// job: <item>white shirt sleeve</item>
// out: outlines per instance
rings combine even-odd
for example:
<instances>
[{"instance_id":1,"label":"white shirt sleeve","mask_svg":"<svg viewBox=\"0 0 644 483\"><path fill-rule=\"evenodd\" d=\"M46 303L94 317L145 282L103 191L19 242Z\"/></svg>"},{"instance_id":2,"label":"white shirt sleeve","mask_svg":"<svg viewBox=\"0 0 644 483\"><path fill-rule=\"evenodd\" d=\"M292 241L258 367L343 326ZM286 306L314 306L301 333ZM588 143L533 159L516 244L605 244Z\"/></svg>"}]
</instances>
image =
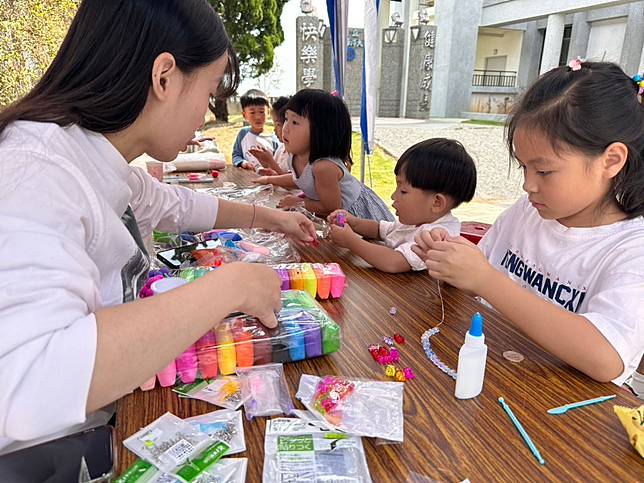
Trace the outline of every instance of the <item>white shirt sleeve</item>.
<instances>
[{"instance_id":1,"label":"white shirt sleeve","mask_svg":"<svg viewBox=\"0 0 644 483\"><path fill-rule=\"evenodd\" d=\"M143 238L148 235L155 229L175 233L186 231L200 232L212 229L216 220L218 208L218 198L204 193L198 193L185 187L161 183L145 173L142 169L133 167L128 183L132 191L131 205L136 217Z\"/></svg>"},{"instance_id":2,"label":"white shirt sleeve","mask_svg":"<svg viewBox=\"0 0 644 483\"><path fill-rule=\"evenodd\" d=\"M404 227L398 222L379 221L379 234L382 241L388 246L401 253L411 268L415 271L425 270L426 266L422 259L413 252L411 247L415 244L414 237L415 233L421 230L422 227L414 232L409 232L407 239L400 243L400 239L395 239L397 231Z\"/></svg>"},{"instance_id":3,"label":"white shirt sleeve","mask_svg":"<svg viewBox=\"0 0 644 483\"><path fill-rule=\"evenodd\" d=\"M637 367L643 354L644 338L644 278L637 274L623 273L603 276L601 280L601 285L594 290L592 296L588 301L588 312L579 314L588 319L602 334L619 354L624 366L624 372L616 379L612 381L619 386L632 374Z\"/></svg>"},{"instance_id":4,"label":"white shirt sleeve","mask_svg":"<svg viewBox=\"0 0 644 483\"><path fill-rule=\"evenodd\" d=\"M54 158L48 161L21 152L22 159L15 160L11 167L4 163L0 186L3 196L0 206L0 251L2 258L0 265L0 369L0 439L27 440L46 435L86 420L86 402L94 366L96 347L96 321L93 313L99 303L98 270L88 254L95 240L102 235L93 221L99 215L95 209L97 201L79 182L74 167Z\"/></svg>"}]
</instances>

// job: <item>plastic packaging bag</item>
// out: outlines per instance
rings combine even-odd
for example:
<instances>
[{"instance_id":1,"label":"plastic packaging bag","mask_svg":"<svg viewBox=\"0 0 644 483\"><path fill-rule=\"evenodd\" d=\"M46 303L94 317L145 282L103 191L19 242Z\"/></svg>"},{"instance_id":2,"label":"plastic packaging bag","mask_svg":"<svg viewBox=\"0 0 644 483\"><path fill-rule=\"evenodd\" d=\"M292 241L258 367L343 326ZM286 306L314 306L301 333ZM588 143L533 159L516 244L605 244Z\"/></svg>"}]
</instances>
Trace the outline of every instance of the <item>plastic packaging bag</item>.
<instances>
[{"instance_id":1,"label":"plastic packaging bag","mask_svg":"<svg viewBox=\"0 0 644 483\"><path fill-rule=\"evenodd\" d=\"M331 298L337 298L341 297L346 286L346 277L339 265L335 263L290 263L272 265L280 277L282 283L281 290L302 290L307 292L313 297L317 297L324 300Z\"/></svg>"},{"instance_id":2,"label":"plastic packaging bag","mask_svg":"<svg viewBox=\"0 0 644 483\"><path fill-rule=\"evenodd\" d=\"M246 368L238 368L236 373L240 376L242 388L242 396L245 401L244 406L246 417L250 420L258 416L270 416L284 414L288 415L294 407L288 389L284 375L282 364L268 364L264 365Z\"/></svg>"},{"instance_id":3,"label":"plastic packaging bag","mask_svg":"<svg viewBox=\"0 0 644 483\"><path fill-rule=\"evenodd\" d=\"M355 435L380 438L402 443L404 437L403 395L404 383L361 380L330 376L320 377L302 374L296 396L307 409L337 429Z\"/></svg>"},{"instance_id":4,"label":"plastic packaging bag","mask_svg":"<svg viewBox=\"0 0 644 483\"><path fill-rule=\"evenodd\" d=\"M195 191L206 193L223 199L250 204L255 204L259 206L271 206L271 198L273 195L273 189L272 185L260 185L252 187L240 187L234 183L226 182L222 187L199 189Z\"/></svg>"},{"instance_id":5,"label":"plastic packaging bag","mask_svg":"<svg viewBox=\"0 0 644 483\"><path fill-rule=\"evenodd\" d=\"M193 425L170 413L166 413L161 417L125 440L123 444L140 458L152 464L163 472L177 475L195 473L195 465L212 463L228 452L228 445L222 441L218 440L199 430Z\"/></svg>"},{"instance_id":6,"label":"plastic packaging bag","mask_svg":"<svg viewBox=\"0 0 644 483\"><path fill-rule=\"evenodd\" d=\"M214 463L202 470L194 479L190 480L193 483L244 483L246 478L248 458L223 458ZM187 480L177 478L171 474L163 473L153 466L141 460L137 460L123 475L116 480L116 483L180 483Z\"/></svg>"},{"instance_id":7,"label":"plastic packaging bag","mask_svg":"<svg viewBox=\"0 0 644 483\"><path fill-rule=\"evenodd\" d=\"M225 442L229 447L226 455L230 455L242 452L246 450L242 417L241 411L220 410L185 419L185 421L194 425L200 431L207 434L212 438Z\"/></svg>"},{"instance_id":8,"label":"plastic packaging bag","mask_svg":"<svg viewBox=\"0 0 644 483\"><path fill-rule=\"evenodd\" d=\"M243 403L240 380L235 376L225 376L209 381L202 380L192 384L180 385L176 386L173 391L184 397L201 400L230 410L237 410Z\"/></svg>"},{"instance_id":9,"label":"plastic packaging bag","mask_svg":"<svg viewBox=\"0 0 644 483\"><path fill-rule=\"evenodd\" d=\"M371 480L361 439L357 437L325 431L296 419L286 418L279 418L267 421L265 437L265 454L263 470L263 483L281 483L285 482L304 483L338 482L353 483L370 483Z\"/></svg>"}]
</instances>

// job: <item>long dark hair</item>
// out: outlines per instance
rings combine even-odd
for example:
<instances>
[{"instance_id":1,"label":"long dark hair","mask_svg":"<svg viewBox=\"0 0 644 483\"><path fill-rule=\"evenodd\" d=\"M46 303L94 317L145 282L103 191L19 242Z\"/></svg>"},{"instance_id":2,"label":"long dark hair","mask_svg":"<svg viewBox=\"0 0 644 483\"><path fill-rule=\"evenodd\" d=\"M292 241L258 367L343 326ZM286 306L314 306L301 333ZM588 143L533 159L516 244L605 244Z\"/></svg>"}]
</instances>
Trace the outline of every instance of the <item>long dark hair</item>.
<instances>
[{"instance_id":1,"label":"long dark hair","mask_svg":"<svg viewBox=\"0 0 644 483\"><path fill-rule=\"evenodd\" d=\"M629 218L644 215L644 107L640 102L637 85L616 64L604 62L582 62L580 69L574 70L566 66L556 68L544 74L529 88L513 111L505 133L511 157L514 158L514 136L519 127L535 129L542 134L551 142L553 149L572 148L592 157L600 156L611 143L620 142L628 147L628 158L623 168L614 180L606 201L615 200Z\"/></svg>"},{"instance_id":2,"label":"long dark hair","mask_svg":"<svg viewBox=\"0 0 644 483\"><path fill-rule=\"evenodd\" d=\"M352 165L351 154L352 133L350 115L347 107L342 99L320 89L302 89L290 98L285 110L290 110L298 115L305 117L309 120L310 128L310 145L309 162L312 163L321 158L328 158L333 157L341 159L348 166Z\"/></svg>"},{"instance_id":3,"label":"long dark hair","mask_svg":"<svg viewBox=\"0 0 644 483\"><path fill-rule=\"evenodd\" d=\"M52 122L62 126L77 124L86 129L101 133L117 132L130 126L143 110L151 84L152 65L159 54L167 52L174 56L178 69L187 75L225 55L230 59L217 96L226 97L234 93L239 82L239 68L237 59L220 18L206 0L83 0L56 57L36 86L24 97L0 113L0 136L10 122L21 120Z\"/></svg>"}]
</instances>

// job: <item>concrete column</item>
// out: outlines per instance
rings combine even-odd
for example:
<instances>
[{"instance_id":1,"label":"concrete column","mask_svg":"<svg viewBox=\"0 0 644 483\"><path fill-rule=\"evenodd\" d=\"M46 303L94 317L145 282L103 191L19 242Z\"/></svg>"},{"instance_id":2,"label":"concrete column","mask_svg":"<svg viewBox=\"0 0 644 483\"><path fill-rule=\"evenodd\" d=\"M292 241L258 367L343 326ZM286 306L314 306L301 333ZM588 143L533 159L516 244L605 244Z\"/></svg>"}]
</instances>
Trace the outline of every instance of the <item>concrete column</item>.
<instances>
[{"instance_id":1,"label":"concrete column","mask_svg":"<svg viewBox=\"0 0 644 483\"><path fill-rule=\"evenodd\" d=\"M538 30L536 21L531 21L526 24L526 28L524 32L522 41L519 67L517 77L517 86L520 90L524 90L539 76L539 61L543 37L543 33Z\"/></svg>"},{"instance_id":2,"label":"concrete column","mask_svg":"<svg viewBox=\"0 0 644 483\"><path fill-rule=\"evenodd\" d=\"M408 88L408 79L409 57L411 45L410 28L412 20L412 0L404 0L404 14L402 30L400 32L403 36L403 61L401 75L401 86L400 117L406 117L407 92Z\"/></svg>"},{"instance_id":3,"label":"concrete column","mask_svg":"<svg viewBox=\"0 0 644 483\"><path fill-rule=\"evenodd\" d=\"M567 60L573 59L578 57L584 59L586 56L591 27L591 25L587 20L587 12L574 13L569 52L569 59Z\"/></svg>"},{"instance_id":4,"label":"concrete column","mask_svg":"<svg viewBox=\"0 0 644 483\"><path fill-rule=\"evenodd\" d=\"M432 83L431 110L431 117L461 117L463 112L469 110L472 80L476 57L476 50L483 0L468 0L466 9L462 0L441 0L436 3L436 22L437 28L434 67L434 75Z\"/></svg>"},{"instance_id":5,"label":"concrete column","mask_svg":"<svg viewBox=\"0 0 644 483\"><path fill-rule=\"evenodd\" d=\"M548 16L540 70L540 75L558 66L560 57L565 23L565 14L552 14Z\"/></svg>"},{"instance_id":6,"label":"concrete column","mask_svg":"<svg viewBox=\"0 0 644 483\"><path fill-rule=\"evenodd\" d=\"M644 2L639 1L629 5L629 10L620 61L621 66L628 75L634 75L639 66L642 49L644 45Z\"/></svg>"}]
</instances>

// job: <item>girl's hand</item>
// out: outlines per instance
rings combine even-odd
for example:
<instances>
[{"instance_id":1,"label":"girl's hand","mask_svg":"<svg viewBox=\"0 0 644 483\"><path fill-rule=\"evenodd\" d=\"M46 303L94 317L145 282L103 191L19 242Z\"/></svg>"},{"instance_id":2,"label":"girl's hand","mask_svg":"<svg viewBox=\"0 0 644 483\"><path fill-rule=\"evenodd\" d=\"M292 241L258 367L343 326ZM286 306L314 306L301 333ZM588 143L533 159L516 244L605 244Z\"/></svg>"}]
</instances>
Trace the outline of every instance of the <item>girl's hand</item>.
<instances>
[{"instance_id":1,"label":"girl's hand","mask_svg":"<svg viewBox=\"0 0 644 483\"><path fill-rule=\"evenodd\" d=\"M475 244L464 238L460 237L449 237L444 241L430 241L431 246L423 258L427 267L429 275L435 278L446 282L458 288L479 294L481 289L490 277L491 271L495 269L490 265L484 254L479 250Z\"/></svg>"},{"instance_id":2,"label":"girl's hand","mask_svg":"<svg viewBox=\"0 0 644 483\"><path fill-rule=\"evenodd\" d=\"M352 227L353 227L353 223L357 219L354 215L350 214L347 210L340 209L334 211L327 216L327 221L337 226L337 218L338 214L343 214L345 219L345 223Z\"/></svg>"},{"instance_id":3,"label":"girl's hand","mask_svg":"<svg viewBox=\"0 0 644 483\"><path fill-rule=\"evenodd\" d=\"M305 245L316 243L317 237L315 226L311 220L301 213L295 212L289 212L271 209L267 219L266 228L272 231L277 231L285 234L298 244Z\"/></svg>"},{"instance_id":4,"label":"girl's hand","mask_svg":"<svg viewBox=\"0 0 644 483\"><path fill-rule=\"evenodd\" d=\"M256 172L261 176L265 177L270 176L274 176L279 174L274 170L270 168L261 168Z\"/></svg>"},{"instance_id":5,"label":"girl's hand","mask_svg":"<svg viewBox=\"0 0 644 483\"><path fill-rule=\"evenodd\" d=\"M352 241L359 237L351 228L348 223L343 227L334 224L330 226L330 231L328 237L333 243L341 247L345 248L349 248Z\"/></svg>"},{"instance_id":6,"label":"girl's hand","mask_svg":"<svg viewBox=\"0 0 644 483\"><path fill-rule=\"evenodd\" d=\"M283 198L278 202L277 206L278 208L287 209L295 207L300 205L304 203L304 199L297 196L288 195Z\"/></svg>"},{"instance_id":7,"label":"girl's hand","mask_svg":"<svg viewBox=\"0 0 644 483\"><path fill-rule=\"evenodd\" d=\"M253 170L254 170L254 166L249 162L247 161L243 161L240 166L242 169Z\"/></svg>"},{"instance_id":8,"label":"girl's hand","mask_svg":"<svg viewBox=\"0 0 644 483\"><path fill-rule=\"evenodd\" d=\"M422 260L426 259L426 254L432 247L434 242L444 241L450 238L447 230L441 227L437 227L430 230L424 230L417 234L414 238L416 244L412 245L412 249Z\"/></svg>"},{"instance_id":9,"label":"girl's hand","mask_svg":"<svg viewBox=\"0 0 644 483\"><path fill-rule=\"evenodd\" d=\"M260 164L265 168L271 168L274 162L273 156L271 152L267 149L259 146L256 146L249 149L250 154L256 157Z\"/></svg>"},{"instance_id":10,"label":"girl's hand","mask_svg":"<svg viewBox=\"0 0 644 483\"><path fill-rule=\"evenodd\" d=\"M272 184L271 180L269 176L264 175L259 177L252 180L251 181L252 183L262 185Z\"/></svg>"},{"instance_id":11,"label":"girl's hand","mask_svg":"<svg viewBox=\"0 0 644 483\"><path fill-rule=\"evenodd\" d=\"M266 265L257 263L245 263L237 262L222 266L219 270L224 270L231 273L231 282L239 289L240 299L236 310L258 318L267 328L273 328L277 326L276 314L281 308L280 293L281 281L275 270Z\"/></svg>"}]
</instances>

